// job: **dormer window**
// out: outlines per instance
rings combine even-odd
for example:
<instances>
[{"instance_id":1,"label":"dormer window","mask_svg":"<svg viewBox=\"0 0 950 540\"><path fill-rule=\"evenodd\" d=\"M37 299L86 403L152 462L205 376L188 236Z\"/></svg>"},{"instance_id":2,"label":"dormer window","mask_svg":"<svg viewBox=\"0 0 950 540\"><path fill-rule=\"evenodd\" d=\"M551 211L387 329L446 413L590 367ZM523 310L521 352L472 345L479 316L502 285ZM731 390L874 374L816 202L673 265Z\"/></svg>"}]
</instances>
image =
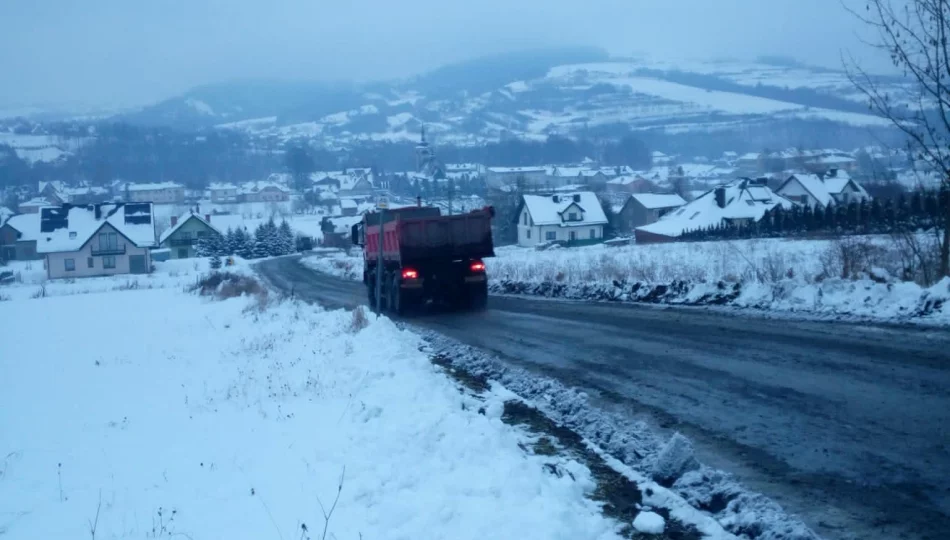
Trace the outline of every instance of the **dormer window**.
<instances>
[{"instance_id":1,"label":"dormer window","mask_svg":"<svg viewBox=\"0 0 950 540\"><path fill-rule=\"evenodd\" d=\"M569 212L568 215L568 221L579 221L578 213L574 212Z\"/></svg>"}]
</instances>

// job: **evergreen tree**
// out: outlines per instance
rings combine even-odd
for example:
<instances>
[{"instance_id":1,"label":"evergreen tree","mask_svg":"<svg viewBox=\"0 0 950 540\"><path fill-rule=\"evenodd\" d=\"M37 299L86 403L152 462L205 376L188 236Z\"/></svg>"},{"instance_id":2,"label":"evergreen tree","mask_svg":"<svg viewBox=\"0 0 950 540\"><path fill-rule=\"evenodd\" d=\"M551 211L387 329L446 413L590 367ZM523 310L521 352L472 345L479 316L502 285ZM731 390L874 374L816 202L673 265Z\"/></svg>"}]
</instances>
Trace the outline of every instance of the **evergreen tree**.
<instances>
[{"instance_id":1,"label":"evergreen tree","mask_svg":"<svg viewBox=\"0 0 950 540\"><path fill-rule=\"evenodd\" d=\"M237 248L235 254L244 259L249 259L253 258L254 240L253 236L251 236L245 228L239 228L236 232L236 242Z\"/></svg>"},{"instance_id":2,"label":"evergreen tree","mask_svg":"<svg viewBox=\"0 0 950 540\"><path fill-rule=\"evenodd\" d=\"M237 238L235 230L230 227L227 230L226 235L224 240L226 253L228 255L233 255L237 253L238 249Z\"/></svg>"},{"instance_id":3,"label":"evergreen tree","mask_svg":"<svg viewBox=\"0 0 950 540\"><path fill-rule=\"evenodd\" d=\"M802 229L805 231L813 231L815 227L814 214L811 206L806 204L802 210Z\"/></svg>"},{"instance_id":4,"label":"evergreen tree","mask_svg":"<svg viewBox=\"0 0 950 540\"><path fill-rule=\"evenodd\" d=\"M195 244L195 253L197 257L212 257L215 253L215 247L213 243L213 239L209 236L206 235L198 238Z\"/></svg>"},{"instance_id":5,"label":"evergreen tree","mask_svg":"<svg viewBox=\"0 0 950 540\"><path fill-rule=\"evenodd\" d=\"M812 215L813 225L812 230L817 231L824 231L826 227L825 219L825 215L821 206L817 205L812 208Z\"/></svg>"},{"instance_id":6,"label":"evergreen tree","mask_svg":"<svg viewBox=\"0 0 950 540\"><path fill-rule=\"evenodd\" d=\"M210 268L214 270L220 269L222 266L222 261L220 257L221 256L216 255L215 256L211 258L210 264Z\"/></svg>"},{"instance_id":7,"label":"evergreen tree","mask_svg":"<svg viewBox=\"0 0 950 540\"><path fill-rule=\"evenodd\" d=\"M836 216L833 205L829 204L824 207L824 213L826 228L827 230L832 231L836 229L837 223Z\"/></svg>"},{"instance_id":8,"label":"evergreen tree","mask_svg":"<svg viewBox=\"0 0 950 540\"><path fill-rule=\"evenodd\" d=\"M251 249L251 258L262 258L270 256L270 246L267 229L264 224L259 224L253 235L253 239Z\"/></svg>"},{"instance_id":9,"label":"evergreen tree","mask_svg":"<svg viewBox=\"0 0 950 540\"><path fill-rule=\"evenodd\" d=\"M223 235L217 232L212 232L210 235L212 240L211 241L213 248L213 255L220 257L225 257L229 255L226 239Z\"/></svg>"},{"instance_id":10,"label":"evergreen tree","mask_svg":"<svg viewBox=\"0 0 950 540\"><path fill-rule=\"evenodd\" d=\"M279 228L279 235L281 250L280 254L285 255L292 254L296 251L295 246L295 238L292 230L289 224L286 220L283 220Z\"/></svg>"}]
</instances>

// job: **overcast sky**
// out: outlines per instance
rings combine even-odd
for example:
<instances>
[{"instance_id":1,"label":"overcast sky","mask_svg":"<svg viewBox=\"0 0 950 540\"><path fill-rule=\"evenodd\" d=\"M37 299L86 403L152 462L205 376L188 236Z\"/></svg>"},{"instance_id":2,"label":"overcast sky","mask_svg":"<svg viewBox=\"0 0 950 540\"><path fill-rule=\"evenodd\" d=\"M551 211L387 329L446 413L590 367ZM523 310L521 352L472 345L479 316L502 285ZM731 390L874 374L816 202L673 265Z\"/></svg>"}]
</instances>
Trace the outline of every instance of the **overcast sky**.
<instances>
[{"instance_id":1,"label":"overcast sky","mask_svg":"<svg viewBox=\"0 0 950 540\"><path fill-rule=\"evenodd\" d=\"M834 0L334 0L0 0L0 74L0 107L62 103L108 107L146 104L184 92L195 85L238 78L381 79L411 75L446 63L483 54L553 45L597 45L616 55L647 54L660 58L755 57L761 55L788 55L809 63L838 67L843 48L862 55L871 53L856 37L862 27ZM882 68L881 58L866 57L869 66Z\"/></svg>"}]
</instances>

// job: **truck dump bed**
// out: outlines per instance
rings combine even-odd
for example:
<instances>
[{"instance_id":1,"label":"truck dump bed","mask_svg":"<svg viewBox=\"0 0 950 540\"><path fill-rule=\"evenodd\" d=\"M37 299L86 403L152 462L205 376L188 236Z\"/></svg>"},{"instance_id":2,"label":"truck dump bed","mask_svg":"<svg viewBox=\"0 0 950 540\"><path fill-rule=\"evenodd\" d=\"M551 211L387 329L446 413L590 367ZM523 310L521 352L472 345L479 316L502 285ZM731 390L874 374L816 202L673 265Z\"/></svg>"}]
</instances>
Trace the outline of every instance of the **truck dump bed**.
<instances>
[{"instance_id":1,"label":"truck dump bed","mask_svg":"<svg viewBox=\"0 0 950 540\"><path fill-rule=\"evenodd\" d=\"M439 259L448 260L485 258L494 256L491 228L492 209L488 208L451 216L441 216L438 208L414 207L384 211L384 229L383 256L385 261L397 261L403 264ZM364 217L365 237L364 253L367 259L376 259L378 251L379 225L379 213L370 213Z\"/></svg>"}]
</instances>

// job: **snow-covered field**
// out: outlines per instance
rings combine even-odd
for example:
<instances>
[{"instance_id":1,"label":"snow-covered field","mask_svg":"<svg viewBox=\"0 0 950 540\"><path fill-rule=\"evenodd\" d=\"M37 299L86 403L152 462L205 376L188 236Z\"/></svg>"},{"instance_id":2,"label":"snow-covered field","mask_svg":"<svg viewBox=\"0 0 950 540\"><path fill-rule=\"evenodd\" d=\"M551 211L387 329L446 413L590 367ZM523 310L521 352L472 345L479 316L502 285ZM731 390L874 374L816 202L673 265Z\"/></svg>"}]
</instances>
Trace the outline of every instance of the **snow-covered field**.
<instances>
[{"instance_id":1,"label":"snow-covered field","mask_svg":"<svg viewBox=\"0 0 950 540\"><path fill-rule=\"evenodd\" d=\"M950 325L950 278L927 288L908 282L900 282L891 277L898 274L897 262L886 255L855 263L870 265L866 269L858 267L847 279L842 278L843 260L840 245L830 240L798 240L765 239L694 243L679 243L609 247L603 245L543 251L528 248L506 247L496 249L496 257L485 260L494 293L525 294L575 299L602 299L659 302L675 304L718 304L778 312L835 317L850 316L880 320L909 320L929 324ZM316 270L349 279L361 279L359 252L349 254L331 253L302 259L302 263ZM858 239L883 249L890 241L885 238Z\"/></svg>"},{"instance_id":2,"label":"snow-covered field","mask_svg":"<svg viewBox=\"0 0 950 540\"><path fill-rule=\"evenodd\" d=\"M162 289L183 290L192 286L205 274L209 271L209 259L200 259L196 258L155 262L155 271L149 274L132 274L78 279L48 280L43 261L14 261L0 270L14 272L14 280L12 284L0 286L0 300L16 300L87 294L126 290ZM223 269L233 273L244 274L251 273L248 261L235 257L234 265Z\"/></svg>"},{"instance_id":3,"label":"snow-covered field","mask_svg":"<svg viewBox=\"0 0 950 540\"><path fill-rule=\"evenodd\" d=\"M488 391L483 402L459 390L419 350L421 340L384 319L370 321L360 330L352 313L286 302L264 308L246 297L217 302L175 288L124 290L0 302L0 324L6 336L0 361L0 458L0 533L6 538L345 538L618 538L620 524L603 516L598 505L586 497L594 488L589 471L575 460L523 451L531 436L500 421L503 400L513 397L498 386ZM550 463L571 474L551 475ZM711 526L712 538L729 538Z\"/></svg>"}]
</instances>

